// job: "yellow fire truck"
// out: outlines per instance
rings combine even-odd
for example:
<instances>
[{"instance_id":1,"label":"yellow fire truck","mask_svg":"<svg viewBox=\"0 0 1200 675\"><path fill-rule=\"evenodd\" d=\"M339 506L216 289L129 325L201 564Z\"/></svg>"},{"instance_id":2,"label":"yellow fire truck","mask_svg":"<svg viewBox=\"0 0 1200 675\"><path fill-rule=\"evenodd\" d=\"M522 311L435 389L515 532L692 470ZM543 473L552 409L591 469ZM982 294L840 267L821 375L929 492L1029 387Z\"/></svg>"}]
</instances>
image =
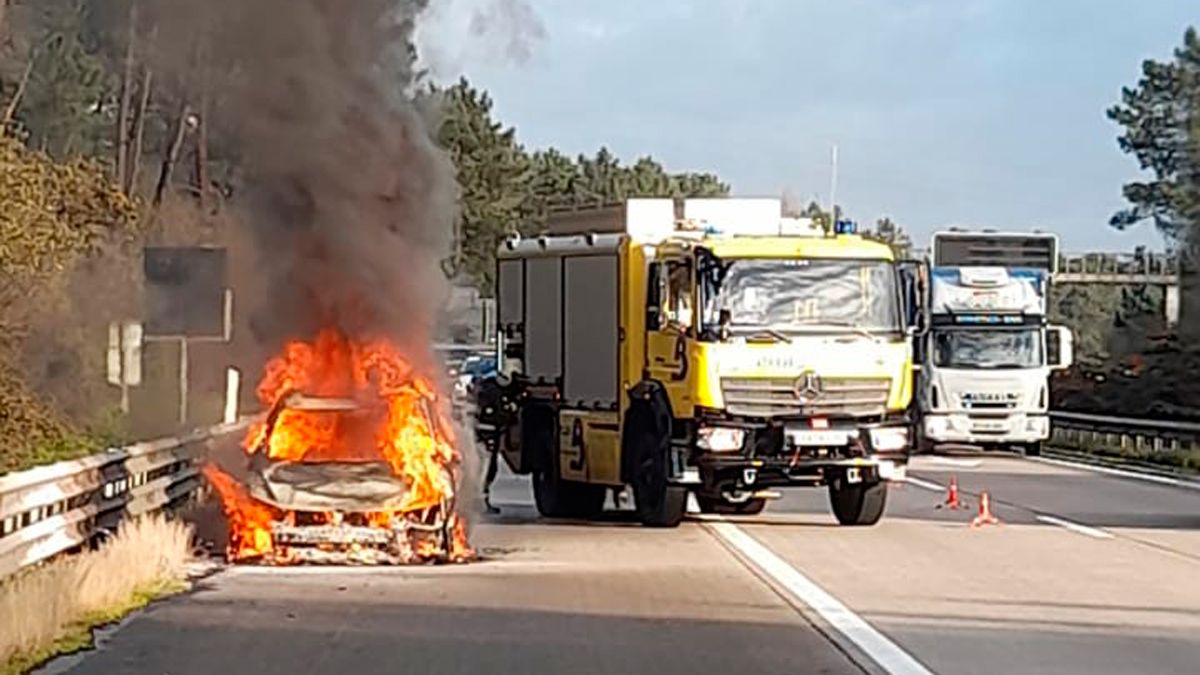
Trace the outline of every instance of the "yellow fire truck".
<instances>
[{"instance_id":1,"label":"yellow fire truck","mask_svg":"<svg viewBox=\"0 0 1200 675\"><path fill-rule=\"evenodd\" d=\"M617 208L552 220L549 235L506 242L497 254L498 379L480 391L479 420L483 438L498 445L512 471L532 475L537 508L546 517L588 518L603 510L608 489L631 486L639 520L646 525L672 527L682 520L689 491L703 512L756 513L784 486L826 486L837 522L847 525L873 525L883 514L889 481L903 478L911 441L912 341L924 311L904 292L915 269L895 260L889 246L853 234L841 223L832 235L804 220L783 218L779 199L722 199L636 199Z\"/></svg>"}]
</instances>

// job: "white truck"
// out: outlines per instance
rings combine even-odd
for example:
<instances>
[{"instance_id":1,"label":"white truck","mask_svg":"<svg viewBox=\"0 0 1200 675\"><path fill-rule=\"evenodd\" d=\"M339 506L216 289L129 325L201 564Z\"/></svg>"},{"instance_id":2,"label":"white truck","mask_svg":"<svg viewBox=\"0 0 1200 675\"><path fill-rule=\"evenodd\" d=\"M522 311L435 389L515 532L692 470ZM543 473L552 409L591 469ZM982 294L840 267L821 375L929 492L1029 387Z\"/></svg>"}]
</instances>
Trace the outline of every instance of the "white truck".
<instances>
[{"instance_id":1,"label":"white truck","mask_svg":"<svg viewBox=\"0 0 1200 675\"><path fill-rule=\"evenodd\" d=\"M1070 366L1072 355L1072 335L1066 327L1047 325L1047 293L1058 262L1057 238L1052 234L974 233L953 230L933 235L927 289L931 325L918 350L917 451L930 452L938 445L967 445L987 450L1016 447L1029 457L1040 454L1042 443L1051 435L1048 413L1050 372Z\"/></svg>"}]
</instances>

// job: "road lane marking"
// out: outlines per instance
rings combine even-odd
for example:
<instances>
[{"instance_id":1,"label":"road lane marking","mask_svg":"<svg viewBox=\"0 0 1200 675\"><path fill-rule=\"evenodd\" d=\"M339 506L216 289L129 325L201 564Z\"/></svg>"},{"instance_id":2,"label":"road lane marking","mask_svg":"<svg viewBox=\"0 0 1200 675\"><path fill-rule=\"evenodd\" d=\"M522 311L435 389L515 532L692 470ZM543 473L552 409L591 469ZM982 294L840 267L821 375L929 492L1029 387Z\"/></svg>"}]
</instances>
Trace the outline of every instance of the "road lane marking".
<instances>
[{"instance_id":1,"label":"road lane marking","mask_svg":"<svg viewBox=\"0 0 1200 675\"><path fill-rule=\"evenodd\" d=\"M939 484L909 475L904 482L915 486L924 489L937 492L942 492L946 488Z\"/></svg>"},{"instance_id":2,"label":"road lane marking","mask_svg":"<svg viewBox=\"0 0 1200 675\"><path fill-rule=\"evenodd\" d=\"M831 626L860 649L887 672L896 675L934 675L926 667L834 597L825 591L757 540L731 522L710 522L707 527L798 600L816 612Z\"/></svg>"},{"instance_id":3,"label":"road lane marking","mask_svg":"<svg viewBox=\"0 0 1200 675\"><path fill-rule=\"evenodd\" d=\"M1134 479L1158 484L1195 490L1200 490L1200 483L1152 474L1141 473L1109 467L1044 457L1034 457L1029 459L1046 464L1091 471L1115 476Z\"/></svg>"},{"instance_id":4,"label":"road lane marking","mask_svg":"<svg viewBox=\"0 0 1200 675\"><path fill-rule=\"evenodd\" d=\"M1034 514L1037 521L1058 526L1079 534L1099 539L1111 539L1115 537L1106 531L1077 523L1064 519L1049 515L1041 514Z\"/></svg>"},{"instance_id":5,"label":"road lane marking","mask_svg":"<svg viewBox=\"0 0 1200 675\"><path fill-rule=\"evenodd\" d=\"M950 466L968 468L975 468L981 466L983 462L981 459L965 459L939 456L935 456L930 459L931 464L943 466Z\"/></svg>"}]
</instances>

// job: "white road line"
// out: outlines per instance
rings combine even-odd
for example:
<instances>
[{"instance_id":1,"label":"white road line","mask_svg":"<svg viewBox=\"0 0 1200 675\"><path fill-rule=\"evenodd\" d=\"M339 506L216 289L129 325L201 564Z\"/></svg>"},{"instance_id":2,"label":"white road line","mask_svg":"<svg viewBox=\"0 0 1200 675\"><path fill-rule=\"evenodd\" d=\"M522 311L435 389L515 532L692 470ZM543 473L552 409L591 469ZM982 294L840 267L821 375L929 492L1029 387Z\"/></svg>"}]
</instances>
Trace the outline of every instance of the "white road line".
<instances>
[{"instance_id":1,"label":"white road line","mask_svg":"<svg viewBox=\"0 0 1200 675\"><path fill-rule=\"evenodd\" d=\"M928 490L938 492L943 492L946 488L939 484L910 475L905 478L904 483L911 484L917 487Z\"/></svg>"},{"instance_id":2,"label":"white road line","mask_svg":"<svg viewBox=\"0 0 1200 675\"><path fill-rule=\"evenodd\" d=\"M1153 483L1196 490L1200 490L1200 482L1177 479L1165 476L1141 473L1115 468L1051 458L1039 457L1029 458L1040 463L1084 470L1126 478L1134 479Z\"/></svg>"},{"instance_id":3,"label":"white road line","mask_svg":"<svg viewBox=\"0 0 1200 675\"><path fill-rule=\"evenodd\" d=\"M983 462L981 459L965 459L939 456L935 456L929 459L931 464L943 466L951 466L969 468L975 468L981 466Z\"/></svg>"},{"instance_id":4,"label":"white road line","mask_svg":"<svg viewBox=\"0 0 1200 675\"><path fill-rule=\"evenodd\" d=\"M1036 520L1044 523L1058 526L1079 534L1099 539L1113 539L1113 535L1103 530L1084 525L1053 516L1042 514L1035 514Z\"/></svg>"},{"instance_id":5,"label":"white road line","mask_svg":"<svg viewBox=\"0 0 1200 675\"><path fill-rule=\"evenodd\" d=\"M752 562L763 572L800 601L815 611L835 629L858 647L887 672L896 675L934 675L912 656L765 546L730 522L714 522L707 526L718 536Z\"/></svg>"}]
</instances>

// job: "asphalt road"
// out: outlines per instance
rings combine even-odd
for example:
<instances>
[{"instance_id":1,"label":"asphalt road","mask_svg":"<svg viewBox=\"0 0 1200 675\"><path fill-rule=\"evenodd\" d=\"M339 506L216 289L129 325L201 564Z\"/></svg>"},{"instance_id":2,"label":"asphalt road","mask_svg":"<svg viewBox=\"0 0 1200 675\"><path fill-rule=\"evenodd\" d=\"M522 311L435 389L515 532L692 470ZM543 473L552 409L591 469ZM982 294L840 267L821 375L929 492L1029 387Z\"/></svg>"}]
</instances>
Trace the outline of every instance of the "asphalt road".
<instances>
[{"instance_id":1,"label":"asphalt road","mask_svg":"<svg viewBox=\"0 0 1200 675\"><path fill-rule=\"evenodd\" d=\"M502 515L483 519L471 536L487 560L467 566L411 569L228 569L205 579L193 593L154 605L122 625L94 653L51 670L81 674L388 673L862 673L1200 673L1200 492L1014 458L918 457L912 483L892 489L887 518L874 528L837 528L820 491L791 491L761 516L729 520L695 519L674 530L648 530L617 514L600 524L551 523L536 518L525 481L505 475L496 489ZM986 489L993 496L1001 525L970 529L971 512L937 509L951 475L974 508L974 493Z\"/></svg>"}]
</instances>

